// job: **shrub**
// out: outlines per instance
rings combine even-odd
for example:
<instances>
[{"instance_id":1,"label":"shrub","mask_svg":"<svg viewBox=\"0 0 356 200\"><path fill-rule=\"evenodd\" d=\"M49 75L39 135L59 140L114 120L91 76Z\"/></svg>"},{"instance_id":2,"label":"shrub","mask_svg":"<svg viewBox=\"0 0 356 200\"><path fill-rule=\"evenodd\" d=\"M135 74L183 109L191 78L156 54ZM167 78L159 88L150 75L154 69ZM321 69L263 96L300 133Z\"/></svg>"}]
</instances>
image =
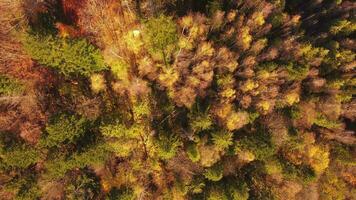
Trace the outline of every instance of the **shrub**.
<instances>
[{"instance_id":1,"label":"shrub","mask_svg":"<svg viewBox=\"0 0 356 200\"><path fill-rule=\"evenodd\" d=\"M341 126L340 123L339 123L335 121L330 120L325 116L319 113L317 116L317 117L314 122L314 124L318 125L318 126L326 128L331 129L337 128Z\"/></svg>"},{"instance_id":2,"label":"shrub","mask_svg":"<svg viewBox=\"0 0 356 200\"><path fill-rule=\"evenodd\" d=\"M106 199L109 200L118 200L116 199L125 200L133 200L137 199L136 195L135 195L133 190L131 188L125 187L121 187L123 188L113 188L109 193Z\"/></svg>"},{"instance_id":3,"label":"shrub","mask_svg":"<svg viewBox=\"0 0 356 200\"><path fill-rule=\"evenodd\" d=\"M161 134L160 133L158 140L156 141L156 145L158 157L164 160L166 160L170 159L175 156L179 146L181 146L181 142L177 136L172 134L171 135Z\"/></svg>"},{"instance_id":4,"label":"shrub","mask_svg":"<svg viewBox=\"0 0 356 200\"><path fill-rule=\"evenodd\" d=\"M206 170L204 173L205 178L207 178L209 180L214 181L218 181L222 179L223 175L223 165L219 163L214 164L212 167L211 167L207 169Z\"/></svg>"},{"instance_id":5,"label":"shrub","mask_svg":"<svg viewBox=\"0 0 356 200\"><path fill-rule=\"evenodd\" d=\"M223 150L227 148L234 143L232 141L233 137L233 133L232 132L224 131L217 131L212 133L212 138L213 144L217 147L215 148Z\"/></svg>"},{"instance_id":6,"label":"shrub","mask_svg":"<svg viewBox=\"0 0 356 200\"><path fill-rule=\"evenodd\" d=\"M230 200L247 200L249 196L249 189L246 183L240 180L232 179L228 179L224 185L226 194L228 194Z\"/></svg>"},{"instance_id":7,"label":"shrub","mask_svg":"<svg viewBox=\"0 0 356 200\"><path fill-rule=\"evenodd\" d=\"M307 184L316 179L316 174L313 169L309 166L305 165L296 165L284 159L281 159L282 171L283 175L288 178L301 181L303 183Z\"/></svg>"},{"instance_id":8,"label":"shrub","mask_svg":"<svg viewBox=\"0 0 356 200\"><path fill-rule=\"evenodd\" d=\"M112 72L116 78L125 82L128 81L129 74L129 66L124 60L116 59L118 60L109 61L109 63L108 63Z\"/></svg>"},{"instance_id":9,"label":"shrub","mask_svg":"<svg viewBox=\"0 0 356 200\"><path fill-rule=\"evenodd\" d=\"M223 192L223 188L219 187L211 187L208 192L206 199L209 200L228 200L228 198L224 191Z\"/></svg>"},{"instance_id":10,"label":"shrub","mask_svg":"<svg viewBox=\"0 0 356 200\"><path fill-rule=\"evenodd\" d=\"M333 145L331 150L331 154L335 160L343 164L356 165L356 161L353 158L352 153L351 155L352 150L351 148L345 145L339 144L338 143Z\"/></svg>"},{"instance_id":11,"label":"shrub","mask_svg":"<svg viewBox=\"0 0 356 200\"><path fill-rule=\"evenodd\" d=\"M72 143L76 141L80 136L84 135L87 130L88 125L89 121L87 119L83 118L73 115L62 114L62 115L55 117L50 124L47 125L46 128L47 135L40 140L40 144L46 147L59 147L61 144L66 143Z\"/></svg>"},{"instance_id":12,"label":"shrub","mask_svg":"<svg viewBox=\"0 0 356 200\"><path fill-rule=\"evenodd\" d=\"M64 178L62 177L69 171L76 168L83 168L91 165L95 165L103 163L107 159L108 153L108 148L106 145L98 143L97 145L90 147L81 153L75 153L67 158L63 157L59 157L55 159L50 160L45 163L46 172L45 177L52 180Z\"/></svg>"},{"instance_id":13,"label":"shrub","mask_svg":"<svg viewBox=\"0 0 356 200\"><path fill-rule=\"evenodd\" d=\"M84 39L64 39L56 38L52 36L41 37L37 36L30 35L25 38L24 44L25 48L32 58L41 64L55 69L66 76L76 75L89 76L94 73L107 69L105 64L102 56L99 50L89 43Z\"/></svg>"},{"instance_id":14,"label":"shrub","mask_svg":"<svg viewBox=\"0 0 356 200\"><path fill-rule=\"evenodd\" d=\"M198 132L202 131L207 130L213 125L211 117L208 113L203 113L205 114L193 115L193 114L189 116L190 120L190 126L194 132Z\"/></svg>"},{"instance_id":15,"label":"shrub","mask_svg":"<svg viewBox=\"0 0 356 200\"><path fill-rule=\"evenodd\" d=\"M94 74L92 75L91 75L90 79L91 83L91 87L94 93L99 93L99 92L104 90L106 89L105 80L104 76L100 74Z\"/></svg>"},{"instance_id":16,"label":"shrub","mask_svg":"<svg viewBox=\"0 0 356 200\"><path fill-rule=\"evenodd\" d=\"M37 183L36 182L36 175L34 174L27 174L22 176L13 178L13 179L3 185L5 191L8 191L15 194L14 198L12 199L19 200L28 200L39 199L41 192L39 187Z\"/></svg>"},{"instance_id":17,"label":"shrub","mask_svg":"<svg viewBox=\"0 0 356 200\"><path fill-rule=\"evenodd\" d=\"M192 162L196 162L200 160L200 153L198 149L197 150L197 145L194 143L188 145L186 150L188 157Z\"/></svg>"},{"instance_id":18,"label":"shrub","mask_svg":"<svg viewBox=\"0 0 356 200\"><path fill-rule=\"evenodd\" d=\"M334 35L341 33L348 35L356 30L356 26L354 22L346 20L338 20L333 23L333 24L330 28L330 33L332 33Z\"/></svg>"},{"instance_id":19,"label":"shrub","mask_svg":"<svg viewBox=\"0 0 356 200\"><path fill-rule=\"evenodd\" d=\"M178 41L178 38L176 25L172 19L172 18L162 15L156 18L152 18L147 21L145 25L145 33L144 38L148 45L149 44L150 49L149 49L152 54L160 54L161 59L164 60L167 66L167 59L170 54L174 49Z\"/></svg>"},{"instance_id":20,"label":"shrub","mask_svg":"<svg viewBox=\"0 0 356 200\"><path fill-rule=\"evenodd\" d=\"M6 96L18 94L22 93L24 91L24 87L17 81L6 76L0 75L0 95L2 95Z\"/></svg>"},{"instance_id":21,"label":"shrub","mask_svg":"<svg viewBox=\"0 0 356 200\"><path fill-rule=\"evenodd\" d=\"M117 153L115 154L121 157L125 157L129 156L131 152L135 150L136 147L137 149L137 142L140 137L143 133L144 129L142 126L135 124L132 127L128 128L124 125L122 123L116 122L117 123L102 125L100 128L101 133L109 139L108 144L110 147L112 152L113 152Z\"/></svg>"},{"instance_id":22,"label":"shrub","mask_svg":"<svg viewBox=\"0 0 356 200\"><path fill-rule=\"evenodd\" d=\"M98 193L100 190L100 184L98 178L96 178L94 174L88 173L82 173L71 177L69 184L66 185L65 189L66 199L94 199L97 197Z\"/></svg>"},{"instance_id":23,"label":"shrub","mask_svg":"<svg viewBox=\"0 0 356 200\"><path fill-rule=\"evenodd\" d=\"M345 199L347 192L347 187L344 181L337 176L338 175L328 170L321 178L320 181L320 197L321 199L330 200L341 200Z\"/></svg>"},{"instance_id":24,"label":"shrub","mask_svg":"<svg viewBox=\"0 0 356 200\"><path fill-rule=\"evenodd\" d=\"M245 151L249 151L253 153L255 157L259 160L264 160L270 157L274 154L276 150L274 146L271 142L271 139L268 133L255 133L255 134L241 138L236 144L235 147L235 152L237 153Z\"/></svg>"},{"instance_id":25,"label":"shrub","mask_svg":"<svg viewBox=\"0 0 356 200\"><path fill-rule=\"evenodd\" d=\"M289 76L288 78L292 80L301 80L305 78L306 77L309 70L309 66L305 65L301 65L294 63L290 62L286 67L286 68L288 72Z\"/></svg>"},{"instance_id":26,"label":"shrub","mask_svg":"<svg viewBox=\"0 0 356 200\"><path fill-rule=\"evenodd\" d=\"M132 127L128 128L126 126L119 122L115 122L117 123L108 124L100 126L100 130L103 135L109 137L120 138L124 138L131 139L138 138L143 129L144 128L138 125L133 125Z\"/></svg>"},{"instance_id":27,"label":"shrub","mask_svg":"<svg viewBox=\"0 0 356 200\"><path fill-rule=\"evenodd\" d=\"M40 160L40 156L38 152L34 149L31 149L31 147L25 146L19 146L21 147L16 147L7 151L6 150L2 153L0 154L1 156L1 162L3 162L4 163L6 167L21 168L23 169L28 167L34 164Z\"/></svg>"}]
</instances>

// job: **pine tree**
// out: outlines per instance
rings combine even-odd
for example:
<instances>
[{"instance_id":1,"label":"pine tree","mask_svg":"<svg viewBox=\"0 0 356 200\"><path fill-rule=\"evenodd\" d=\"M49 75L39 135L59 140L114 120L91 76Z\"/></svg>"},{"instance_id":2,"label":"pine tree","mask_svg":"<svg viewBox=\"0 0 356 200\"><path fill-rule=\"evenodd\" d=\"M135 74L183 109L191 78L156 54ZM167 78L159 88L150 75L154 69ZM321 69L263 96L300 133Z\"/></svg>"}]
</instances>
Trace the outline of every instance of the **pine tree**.
<instances>
[{"instance_id":1,"label":"pine tree","mask_svg":"<svg viewBox=\"0 0 356 200\"><path fill-rule=\"evenodd\" d=\"M34 60L43 65L53 68L57 70L61 73L66 76L76 75L89 76L94 73L99 72L107 68L105 64L102 56L97 48L90 44L87 40L83 39L70 39L66 38L64 39L51 36L47 36L43 37L32 35L28 35L24 41L24 45L27 52L31 55Z\"/></svg>"}]
</instances>

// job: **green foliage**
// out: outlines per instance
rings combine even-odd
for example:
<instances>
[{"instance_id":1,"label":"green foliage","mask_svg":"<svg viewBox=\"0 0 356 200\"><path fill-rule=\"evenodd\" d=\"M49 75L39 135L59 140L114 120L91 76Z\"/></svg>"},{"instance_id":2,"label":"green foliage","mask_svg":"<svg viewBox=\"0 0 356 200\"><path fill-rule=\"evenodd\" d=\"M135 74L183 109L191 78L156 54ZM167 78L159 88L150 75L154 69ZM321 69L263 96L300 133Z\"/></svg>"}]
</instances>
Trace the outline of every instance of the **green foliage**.
<instances>
[{"instance_id":1,"label":"green foliage","mask_svg":"<svg viewBox=\"0 0 356 200\"><path fill-rule=\"evenodd\" d=\"M181 143L180 138L173 134L168 135L166 134L159 134L159 136L157 140L156 141L156 145L157 153L158 157L164 160L166 160L170 159L175 156L179 146L181 146Z\"/></svg>"},{"instance_id":2,"label":"green foliage","mask_svg":"<svg viewBox=\"0 0 356 200\"><path fill-rule=\"evenodd\" d=\"M191 115L189 116L190 120L190 125L192 129L194 132L198 132L202 131L207 130L213 125L211 117L209 114L201 114L199 115Z\"/></svg>"},{"instance_id":3,"label":"green foliage","mask_svg":"<svg viewBox=\"0 0 356 200\"><path fill-rule=\"evenodd\" d=\"M40 196L41 192L39 187L36 182L36 178L34 173L29 175L25 175L21 177L17 177L13 179L9 182L4 185L5 191L8 191L15 194L14 200L31 200L38 199Z\"/></svg>"},{"instance_id":4,"label":"green foliage","mask_svg":"<svg viewBox=\"0 0 356 200\"><path fill-rule=\"evenodd\" d=\"M228 198L226 194L224 193L223 188L219 187L211 187L208 192L207 197L206 199L209 200L228 200Z\"/></svg>"},{"instance_id":5,"label":"green foliage","mask_svg":"<svg viewBox=\"0 0 356 200\"><path fill-rule=\"evenodd\" d=\"M148 101L145 101L138 103L133 106L132 110L134 115L134 119L136 120L138 119L142 119L144 117L148 117L151 112L150 106Z\"/></svg>"},{"instance_id":6,"label":"green foliage","mask_svg":"<svg viewBox=\"0 0 356 200\"><path fill-rule=\"evenodd\" d=\"M69 184L66 185L65 189L66 199L92 199L97 198L98 193L100 190L100 185L99 181L95 176L95 174L83 173L76 176L72 177L71 178Z\"/></svg>"},{"instance_id":7,"label":"green foliage","mask_svg":"<svg viewBox=\"0 0 356 200\"><path fill-rule=\"evenodd\" d=\"M83 168L88 166L101 164L107 159L108 153L109 148L104 144L98 144L87 149L81 153L75 153L71 156L67 157L61 156L55 159L48 160L45 164L46 172L45 177L52 180L59 179L63 178L66 173L71 170L77 168Z\"/></svg>"},{"instance_id":8,"label":"green foliage","mask_svg":"<svg viewBox=\"0 0 356 200\"><path fill-rule=\"evenodd\" d=\"M116 123L109 124L105 124L101 126L100 127L100 132L105 136L108 138L108 144L111 148L110 150L118 155L118 156L125 157L129 156L133 150L134 151L136 147L137 149L137 143L140 138L140 136L145 134L144 133L145 127L142 126L138 124L134 124L134 125L128 128L120 122L116 122Z\"/></svg>"},{"instance_id":9,"label":"green foliage","mask_svg":"<svg viewBox=\"0 0 356 200\"><path fill-rule=\"evenodd\" d=\"M40 64L48 66L57 70L66 76L76 75L89 76L95 73L107 69L102 56L99 50L89 43L84 39L64 39L56 38L52 36L47 36L43 37L28 35L24 41L24 45L27 52L31 55L33 59L40 63Z\"/></svg>"},{"instance_id":10,"label":"green foliage","mask_svg":"<svg viewBox=\"0 0 356 200\"><path fill-rule=\"evenodd\" d=\"M252 123L261 115L257 112L250 112L249 115L249 119L250 123Z\"/></svg>"},{"instance_id":11,"label":"green foliage","mask_svg":"<svg viewBox=\"0 0 356 200\"><path fill-rule=\"evenodd\" d=\"M356 25L355 21L343 20L338 20L333 23L333 24L330 28L330 32L335 35L338 34L345 34L347 35L352 33L356 31Z\"/></svg>"},{"instance_id":12,"label":"green foliage","mask_svg":"<svg viewBox=\"0 0 356 200\"><path fill-rule=\"evenodd\" d=\"M246 183L240 180L233 179L229 179L225 181L224 180L224 184L225 192L231 200L247 200L249 196L249 189Z\"/></svg>"},{"instance_id":13,"label":"green foliage","mask_svg":"<svg viewBox=\"0 0 356 200\"><path fill-rule=\"evenodd\" d=\"M284 159L281 159L282 171L283 175L286 177L291 179L300 181L305 184L309 183L315 180L316 178L316 174L314 170L309 166L305 165L295 165L292 163Z\"/></svg>"},{"instance_id":14,"label":"green foliage","mask_svg":"<svg viewBox=\"0 0 356 200\"><path fill-rule=\"evenodd\" d=\"M287 116L291 119L299 119L303 116L300 114L302 114L298 107L299 106L292 106L288 108L287 108L286 112Z\"/></svg>"},{"instance_id":15,"label":"green foliage","mask_svg":"<svg viewBox=\"0 0 356 200\"><path fill-rule=\"evenodd\" d=\"M125 61L118 59L119 60L114 60L108 63L112 72L116 78L123 81L127 81L128 80L128 76L129 66Z\"/></svg>"},{"instance_id":16,"label":"green foliage","mask_svg":"<svg viewBox=\"0 0 356 200\"><path fill-rule=\"evenodd\" d=\"M319 0L309 4L302 0L187 0L130 1L123 3L113 0L108 1L94 0L82 5L74 0L61 4L56 0L36 1L10 1L0 8L5 17L0 17L0 101L0 199L120 199L125 200L142 199L261 200L311 198L330 199L351 199L356 194L354 188L355 146L348 132L354 129L355 57L354 47L355 23L351 1L333 0Z\"/></svg>"},{"instance_id":17,"label":"green foliage","mask_svg":"<svg viewBox=\"0 0 356 200\"><path fill-rule=\"evenodd\" d=\"M196 144L195 143L191 143L190 145L189 143L186 149L187 154L189 159L193 162L196 162L200 160L200 153L198 149Z\"/></svg>"},{"instance_id":18,"label":"green foliage","mask_svg":"<svg viewBox=\"0 0 356 200\"><path fill-rule=\"evenodd\" d=\"M351 147L341 144L337 143L332 146L331 154L332 152L332 157L337 161L343 164L355 166L356 164L356 163L351 152L353 151Z\"/></svg>"},{"instance_id":19,"label":"green foliage","mask_svg":"<svg viewBox=\"0 0 356 200\"><path fill-rule=\"evenodd\" d=\"M217 148L222 150L226 149L231 145L233 144L232 138L233 140L233 133L231 132L225 131L221 130L223 131L217 131L212 133L212 139L213 143Z\"/></svg>"},{"instance_id":20,"label":"green foliage","mask_svg":"<svg viewBox=\"0 0 356 200\"><path fill-rule=\"evenodd\" d=\"M104 76L100 74L92 74L90 78L92 91L95 93L99 93L99 92L104 90L106 89L105 80Z\"/></svg>"},{"instance_id":21,"label":"green foliage","mask_svg":"<svg viewBox=\"0 0 356 200\"><path fill-rule=\"evenodd\" d=\"M119 122L118 122L111 124L107 124L100 126L100 130L103 135L108 137L123 138L134 139L139 137L143 129L140 125L135 125L129 128L126 127L126 126Z\"/></svg>"},{"instance_id":22,"label":"green foliage","mask_svg":"<svg viewBox=\"0 0 356 200\"><path fill-rule=\"evenodd\" d=\"M8 150L3 150L0 154L0 159L3 164L8 167L15 168L21 168L23 169L28 167L36 163L40 160L40 154L32 147L23 145L21 146L15 147Z\"/></svg>"},{"instance_id":23,"label":"green foliage","mask_svg":"<svg viewBox=\"0 0 356 200\"><path fill-rule=\"evenodd\" d=\"M290 62L286 67L286 68L288 72L289 76L288 78L291 80L301 80L305 78L306 78L307 74L309 71L309 66L305 65L295 64L297 63Z\"/></svg>"},{"instance_id":24,"label":"green foliage","mask_svg":"<svg viewBox=\"0 0 356 200\"><path fill-rule=\"evenodd\" d=\"M211 181L218 181L222 179L223 177L223 165L219 163L217 163L215 164L211 167L205 170L204 175L204 177Z\"/></svg>"},{"instance_id":25,"label":"green foliage","mask_svg":"<svg viewBox=\"0 0 356 200\"><path fill-rule=\"evenodd\" d=\"M321 199L330 200L344 200L346 196L347 191L347 187L344 181L337 176L338 175L334 173L329 170L321 177L320 183L321 181L320 188L320 197Z\"/></svg>"},{"instance_id":26,"label":"green foliage","mask_svg":"<svg viewBox=\"0 0 356 200\"><path fill-rule=\"evenodd\" d=\"M20 84L17 80L9 78L9 77L2 75L0 75L0 95L2 95L6 96L19 94L23 92L24 90L24 88L22 84Z\"/></svg>"},{"instance_id":27,"label":"green foliage","mask_svg":"<svg viewBox=\"0 0 356 200\"><path fill-rule=\"evenodd\" d=\"M137 199L137 198L132 189L127 187L124 187L120 188L113 188L110 192L106 198L106 200L133 200Z\"/></svg>"},{"instance_id":28,"label":"green foliage","mask_svg":"<svg viewBox=\"0 0 356 200\"><path fill-rule=\"evenodd\" d=\"M40 140L40 144L43 146L48 147L58 147L64 143L73 143L80 137L85 134L87 130L89 125L89 121L87 119L77 116L73 115L61 114L63 115L56 116L51 122L51 123L46 126L46 129L47 135Z\"/></svg>"},{"instance_id":29,"label":"green foliage","mask_svg":"<svg viewBox=\"0 0 356 200\"><path fill-rule=\"evenodd\" d=\"M245 166L243 170L245 174L245 179L249 189L249 195L248 199L265 200L271 200L275 199L275 198L271 190L271 186L267 184L265 172L265 168L263 162L257 161L253 161L255 162L252 162L246 166Z\"/></svg>"},{"instance_id":30,"label":"green foliage","mask_svg":"<svg viewBox=\"0 0 356 200\"><path fill-rule=\"evenodd\" d=\"M166 61L171 52L173 51L178 41L177 29L175 24L171 17L163 16L165 15L161 15L158 17L149 19L145 24L145 33L144 38L147 43L150 47L150 51L154 54L159 53L162 59Z\"/></svg>"},{"instance_id":31,"label":"green foliage","mask_svg":"<svg viewBox=\"0 0 356 200\"><path fill-rule=\"evenodd\" d=\"M264 160L274 155L276 150L274 146L271 142L270 137L267 133L263 132L259 132L252 135L246 136L245 136L237 141L234 148L235 148L235 153L238 153L237 154L242 151L249 151L253 153L255 157L259 160Z\"/></svg>"},{"instance_id":32,"label":"green foliage","mask_svg":"<svg viewBox=\"0 0 356 200\"><path fill-rule=\"evenodd\" d=\"M335 121L330 120L325 116L319 113L317 117L314 122L314 124L318 125L318 126L330 129L332 129L340 127L340 123L339 123Z\"/></svg>"}]
</instances>

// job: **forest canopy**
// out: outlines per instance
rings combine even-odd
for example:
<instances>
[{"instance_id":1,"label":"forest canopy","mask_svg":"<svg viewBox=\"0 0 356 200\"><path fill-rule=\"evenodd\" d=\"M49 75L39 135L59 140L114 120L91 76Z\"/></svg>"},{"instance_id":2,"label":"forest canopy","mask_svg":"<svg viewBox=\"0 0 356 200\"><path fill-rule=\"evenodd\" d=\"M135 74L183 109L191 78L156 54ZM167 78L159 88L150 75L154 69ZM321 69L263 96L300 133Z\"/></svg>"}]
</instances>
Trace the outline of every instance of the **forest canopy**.
<instances>
[{"instance_id":1,"label":"forest canopy","mask_svg":"<svg viewBox=\"0 0 356 200\"><path fill-rule=\"evenodd\" d=\"M356 14L356 2L351 0L0 0L0 199L56 200L69 199L102 200L340 200L356 199L356 98L356 61L355 56Z\"/></svg>"}]
</instances>

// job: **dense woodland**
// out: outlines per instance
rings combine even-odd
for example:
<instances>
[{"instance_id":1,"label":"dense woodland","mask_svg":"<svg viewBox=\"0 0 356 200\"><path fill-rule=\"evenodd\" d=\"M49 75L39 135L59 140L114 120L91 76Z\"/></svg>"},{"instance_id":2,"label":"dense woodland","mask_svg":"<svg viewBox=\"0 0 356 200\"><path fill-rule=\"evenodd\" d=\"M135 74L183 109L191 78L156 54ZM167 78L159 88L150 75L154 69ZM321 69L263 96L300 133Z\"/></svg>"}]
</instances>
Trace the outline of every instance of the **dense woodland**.
<instances>
[{"instance_id":1,"label":"dense woodland","mask_svg":"<svg viewBox=\"0 0 356 200\"><path fill-rule=\"evenodd\" d=\"M57 200L185 200L356 200L356 127L355 70L356 2L352 0L0 0L0 199Z\"/></svg>"}]
</instances>

